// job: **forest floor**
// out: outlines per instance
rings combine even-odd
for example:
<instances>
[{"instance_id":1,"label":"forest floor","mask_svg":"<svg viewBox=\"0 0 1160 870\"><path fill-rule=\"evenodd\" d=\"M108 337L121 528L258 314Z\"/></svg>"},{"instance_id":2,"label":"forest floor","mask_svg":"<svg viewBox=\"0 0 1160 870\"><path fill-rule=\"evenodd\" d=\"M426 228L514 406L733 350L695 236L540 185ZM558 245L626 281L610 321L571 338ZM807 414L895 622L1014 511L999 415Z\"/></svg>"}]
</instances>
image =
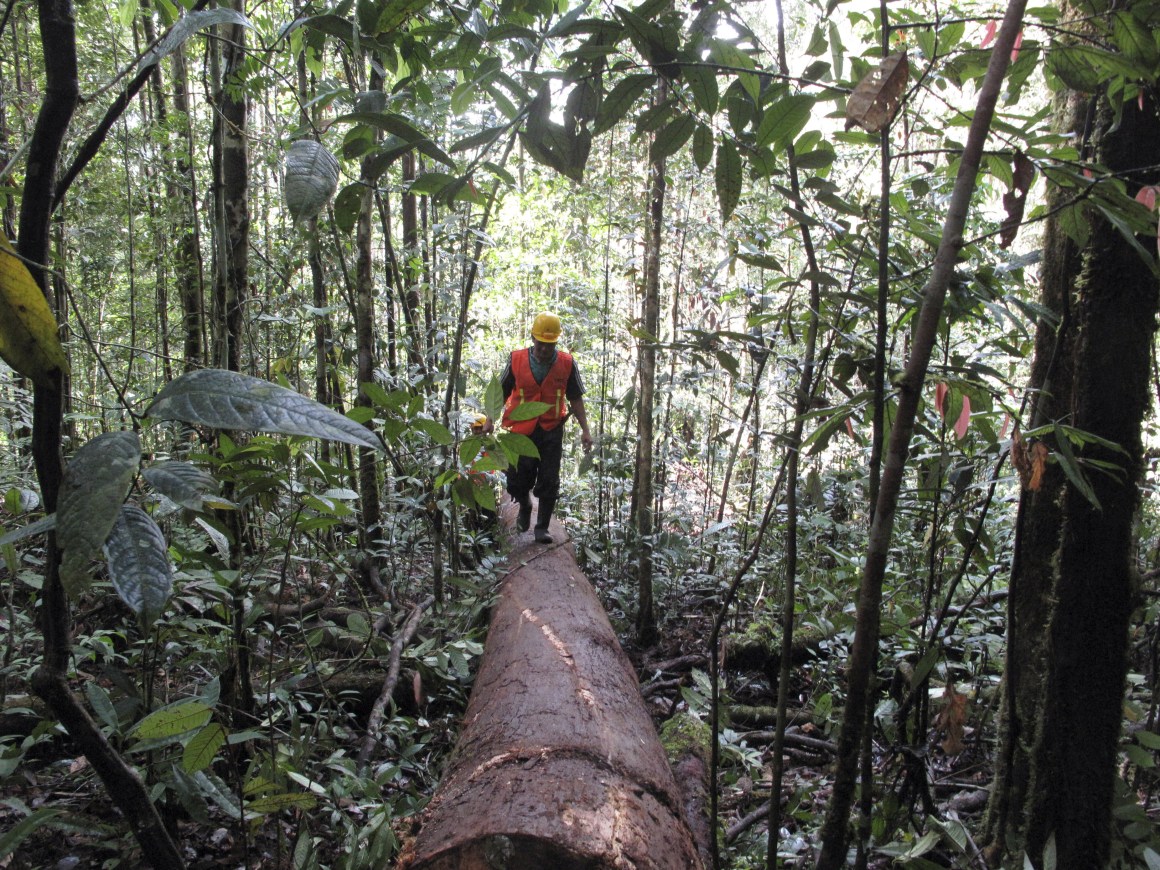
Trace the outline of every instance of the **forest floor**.
<instances>
[{"instance_id":1,"label":"forest floor","mask_svg":"<svg viewBox=\"0 0 1160 870\"><path fill-rule=\"evenodd\" d=\"M133 844L100 783L68 739L57 737L37 744L6 782L0 802L0 843L28 811L51 806L62 813L53 823L34 832L16 852L0 859L0 870L23 870L136 867ZM990 772L991 743L966 714L949 727L933 728L922 746L897 746L880 739L875 756L876 777L893 791L881 799L902 842L929 817L961 819L967 829L974 830L985 801ZM768 662L749 671L729 670L723 696L730 723L721 734L722 762L718 783L721 820L725 830L723 864L736 869L763 866L770 783L768 748L773 738L775 693ZM709 689L705 649L714 613L711 597L691 592L664 605L687 618L667 621L659 643L646 651L633 646L628 615L617 611L612 578L593 576L640 679L642 696L658 727L682 710L707 719ZM781 820L781 854L790 860L808 855L829 796L835 718L830 707L822 709L820 679L824 663L819 658L794 669ZM166 808L166 819L176 833L191 868L295 868L292 852L302 820L297 811L276 812L248 822L245 832L210 806L213 823L193 822L176 804ZM937 866L968 866L934 843L924 855ZM408 835L410 822L402 818L395 827L402 838ZM884 867L892 860L888 855L869 864ZM442 752L450 749L453 733L447 733ZM324 848L317 855L329 867ZM881 843L884 829L874 830Z\"/></svg>"}]
</instances>

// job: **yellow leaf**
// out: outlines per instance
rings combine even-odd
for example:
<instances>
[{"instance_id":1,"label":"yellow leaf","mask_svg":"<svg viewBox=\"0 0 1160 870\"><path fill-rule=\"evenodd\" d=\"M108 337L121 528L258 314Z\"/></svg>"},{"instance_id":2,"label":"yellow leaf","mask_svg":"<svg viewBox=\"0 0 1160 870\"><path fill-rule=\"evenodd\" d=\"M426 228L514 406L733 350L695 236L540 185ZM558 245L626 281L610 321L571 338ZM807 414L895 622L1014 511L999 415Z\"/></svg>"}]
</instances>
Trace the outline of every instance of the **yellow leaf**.
<instances>
[{"instance_id":1,"label":"yellow leaf","mask_svg":"<svg viewBox=\"0 0 1160 870\"><path fill-rule=\"evenodd\" d=\"M52 383L51 374L55 369L66 373L69 366L59 339L57 322L42 292L24 262L20 260L8 239L0 232L0 356L18 373L29 378L37 385L49 387Z\"/></svg>"}]
</instances>

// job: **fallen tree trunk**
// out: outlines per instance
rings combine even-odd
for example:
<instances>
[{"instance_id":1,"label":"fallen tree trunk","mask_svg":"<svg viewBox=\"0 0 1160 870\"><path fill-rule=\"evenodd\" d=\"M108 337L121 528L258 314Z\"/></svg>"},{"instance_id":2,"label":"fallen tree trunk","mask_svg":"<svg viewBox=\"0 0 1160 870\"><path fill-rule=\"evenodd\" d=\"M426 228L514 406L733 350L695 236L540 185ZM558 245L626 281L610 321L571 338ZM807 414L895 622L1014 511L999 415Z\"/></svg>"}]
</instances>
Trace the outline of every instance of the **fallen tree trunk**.
<instances>
[{"instance_id":1,"label":"fallen tree trunk","mask_svg":"<svg viewBox=\"0 0 1160 870\"><path fill-rule=\"evenodd\" d=\"M518 537L509 561L516 566L504 581L465 718L465 725L442 783L423 816L420 832L405 850L399 866L411 870L502 867L509 868L697 868L702 864L682 815L681 798L655 730L642 701L634 673L589 582L578 569L571 547L530 544L527 535ZM565 538L563 529L553 522L552 535L558 541Z\"/></svg>"}]
</instances>

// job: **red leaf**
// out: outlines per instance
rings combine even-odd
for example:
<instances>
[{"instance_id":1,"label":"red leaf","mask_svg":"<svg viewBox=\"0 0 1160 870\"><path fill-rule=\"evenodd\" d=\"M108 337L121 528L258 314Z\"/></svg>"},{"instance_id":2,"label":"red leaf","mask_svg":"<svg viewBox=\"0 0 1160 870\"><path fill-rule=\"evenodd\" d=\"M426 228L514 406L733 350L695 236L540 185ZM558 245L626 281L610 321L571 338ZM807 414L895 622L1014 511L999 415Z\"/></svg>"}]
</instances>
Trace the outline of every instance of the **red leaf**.
<instances>
[{"instance_id":1,"label":"red leaf","mask_svg":"<svg viewBox=\"0 0 1160 870\"><path fill-rule=\"evenodd\" d=\"M949 392L949 387L943 382L936 383L936 407L939 413L945 415L945 404L947 396Z\"/></svg>"},{"instance_id":2,"label":"red leaf","mask_svg":"<svg viewBox=\"0 0 1160 870\"><path fill-rule=\"evenodd\" d=\"M1018 58L1019 52L1023 39L1023 34L1022 31L1016 36L1011 53L1011 63L1015 63Z\"/></svg>"},{"instance_id":3,"label":"red leaf","mask_svg":"<svg viewBox=\"0 0 1160 870\"><path fill-rule=\"evenodd\" d=\"M857 441L857 439L852 425L852 421L850 417L846 417L845 424L846 428L849 435L853 440Z\"/></svg>"},{"instance_id":4,"label":"red leaf","mask_svg":"<svg viewBox=\"0 0 1160 870\"><path fill-rule=\"evenodd\" d=\"M1155 186L1147 186L1141 188L1135 196L1136 201L1144 205L1150 211L1155 211L1157 198L1158 188Z\"/></svg>"},{"instance_id":5,"label":"red leaf","mask_svg":"<svg viewBox=\"0 0 1160 870\"><path fill-rule=\"evenodd\" d=\"M997 30L997 22L993 20L988 22L983 39L980 44L980 49L985 49L995 38Z\"/></svg>"},{"instance_id":6,"label":"red leaf","mask_svg":"<svg viewBox=\"0 0 1160 870\"><path fill-rule=\"evenodd\" d=\"M965 437L970 421L970 404L968 396L964 395L963 398L962 410L959 417L954 426L954 431L958 439L961 440Z\"/></svg>"}]
</instances>

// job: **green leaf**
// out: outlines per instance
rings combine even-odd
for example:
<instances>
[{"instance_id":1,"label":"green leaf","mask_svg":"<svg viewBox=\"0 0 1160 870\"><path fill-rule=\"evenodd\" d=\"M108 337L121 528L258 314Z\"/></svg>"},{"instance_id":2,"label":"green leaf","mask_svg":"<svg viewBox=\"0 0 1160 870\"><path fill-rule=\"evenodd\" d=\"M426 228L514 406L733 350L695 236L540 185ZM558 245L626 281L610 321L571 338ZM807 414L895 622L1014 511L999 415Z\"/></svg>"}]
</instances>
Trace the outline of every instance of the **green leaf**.
<instances>
[{"instance_id":1,"label":"green leaf","mask_svg":"<svg viewBox=\"0 0 1160 870\"><path fill-rule=\"evenodd\" d=\"M723 139L717 149L717 159L715 169L715 183L722 220L727 221L739 203L742 183L742 165L740 157L731 140Z\"/></svg>"},{"instance_id":2,"label":"green leaf","mask_svg":"<svg viewBox=\"0 0 1160 870\"><path fill-rule=\"evenodd\" d=\"M1084 475L1072 451L1066 435L1062 432L1056 432L1055 440L1057 449L1054 455L1068 479L1084 497L1090 503L1098 509L1100 505L1097 496Z\"/></svg>"},{"instance_id":3,"label":"green leaf","mask_svg":"<svg viewBox=\"0 0 1160 870\"><path fill-rule=\"evenodd\" d=\"M64 815L64 810L53 808L41 807L13 825L0 836L0 862L9 857L32 833L60 816Z\"/></svg>"},{"instance_id":4,"label":"green leaf","mask_svg":"<svg viewBox=\"0 0 1160 870\"><path fill-rule=\"evenodd\" d=\"M1160 750L1160 734L1144 730L1139 730L1135 735L1137 741L1146 748L1152 750Z\"/></svg>"},{"instance_id":5,"label":"green leaf","mask_svg":"<svg viewBox=\"0 0 1160 870\"><path fill-rule=\"evenodd\" d=\"M455 168L455 161L437 146L432 139L401 115L384 112L352 112L337 117L333 123L350 123L359 124L396 135L427 155L450 167Z\"/></svg>"},{"instance_id":6,"label":"green leaf","mask_svg":"<svg viewBox=\"0 0 1160 870\"><path fill-rule=\"evenodd\" d=\"M1071 89L1092 94L1100 89L1102 82L1102 74L1098 66L1099 53L1096 49L1082 45L1057 45L1052 45L1047 54L1047 63L1049 70Z\"/></svg>"},{"instance_id":7,"label":"green leaf","mask_svg":"<svg viewBox=\"0 0 1160 870\"><path fill-rule=\"evenodd\" d=\"M447 173L429 171L422 174L409 185L408 192L414 195L437 195L450 185L460 180L455 176Z\"/></svg>"},{"instance_id":8,"label":"green leaf","mask_svg":"<svg viewBox=\"0 0 1160 870\"><path fill-rule=\"evenodd\" d=\"M459 449L459 465L468 467L479 454L483 442L482 438L473 436L468 438L461 442Z\"/></svg>"},{"instance_id":9,"label":"green leaf","mask_svg":"<svg viewBox=\"0 0 1160 870\"><path fill-rule=\"evenodd\" d=\"M232 819L239 820L243 819L243 814L228 786L219 778L210 773L199 771L191 776L204 796L210 799Z\"/></svg>"},{"instance_id":10,"label":"green leaf","mask_svg":"<svg viewBox=\"0 0 1160 870\"><path fill-rule=\"evenodd\" d=\"M655 135L652 143L650 156L652 160L664 159L676 153L689 140L697 126L697 121L692 115L686 114L673 120Z\"/></svg>"},{"instance_id":11,"label":"green leaf","mask_svg":"<svg viewBox=\"0 0 1160 870\"><path fill-rule=\"evenodd\" d=\"M1130 744L1123 749L1129 761L1136 766L1142 769L1152 769L1156 767L1156 761L1151 753L1139 746Z\"/></svg>"},{"instance_id":12,"label":"green leaf","mask_svg":"<svg viewBox=\"0 0 1160 870\"><path fill-rule=\"evenodd\" d=\"M173 52L197 32L217 25L230 24L243 27L251 27L249 21L243 14L227 7L220 7L190 13L180 19L157 45L152 48L141 60L138 66L138 72L157 63Z\"/></svg>"},{"instance_id":13,"label":"green leaf","mask_svg":"<svg viewBox=\"0 0 1160 870\"><path fill-rule=\"evenodd\" d=\"M339 165L337 159L319 143L313 140L303 139L292 143L286 153L283 168L283 195L293 221L297 222L315 217L324 209L336 191L339 177Z\"/></svg>"},{"instance_id":14,"label":"green leaf","mask_svg":"<svg viewBox=\"0 0 1160 870\"><path fill-rule=\"evenodd\" d=\"M1130 11L1120 10L1111 14L1113 40L1125 57L1148 68L1154 67L1158 59L1158 51L1156 42L1151 32ZM1141 70L1142 75L1147 74Z\"/></svg>"},{"instance_id":15,"label":"green leaf","mask_svg":"<svg viewBox=\"0 0 1160 870\"><path fill-rule=\"evenodd\" d=\"M525 421L533 419L540 416L550 409L552 406L546 403L537 401L528 401L522 403L512 410L509 419L515 422Z\"/></svg>"},{"instance_id":16,"label":"green leaf","mask_svg":"<svg viewBox=\"0 0 1160 870\"><path fill-rule=\"evenodd\" d=\"M140 618L143 628L147 631L164 609L172 590L172 567L169 560L167 544L160 529L151 517L136 505L123 505L117 520L108 536L104 546L111 581L119 596Z\"/></svg>"},{"instance_id":17,"label":"green leaf","mask_svg":"<svg viewBox=\"0 0 1160 870\"><path fill-rule=\"evenodd\" d=\"M101 721L115 731L119 729L119 717L115 707L107 691L95 681L89 680L84 683L85 694L91 707Z\"/></svg>"},{"instance_id":18,"label":"green leaf","mask_svg":"<svg viewBox=\"0 0 1160 870\"><path fill-rule=\"evenodd\" d=\"M285 435L298 435L336 441L381 450L382 442L372 431L329 408L290 389L242 374L219 369L205 369L187 373L165 385L144 414L155 419L174 420L221 429L245 429Z\"/></svg>"},{"instance_id":19,"label":"green leaf","mask_svg":"<svg viewBox=\"0 0 1160 870\"><path fill-rule=\"evenodd\" d=\"M815 101L813 97L803 94L791 94L778 100L766 109L756 134L756 144L760 147L771 146L777 149L783 149L793 142L809 120Z\"/></svg>"},{"instance_id":20,"label":"green leaf","mask_svg":"<svg viewBox=\"0 0 1160 870\"><path fill-rule=\"evenodd\" d=\"M335 224L341 232L349 234L354 229L362 206L363 196L367 189L366 185L360 182L355 182L345 186L336 198L333 207L333 212Z\"/></svg>"},{"instance_id":21,"label":"green leaf","mask_svg":"<svg viewBox=\"0 0 1160 870\"><path fill-rule=\"evenodd\" d=\"M702 171L708 166L713 156L714 146L713 131L707 124L699 124L694 132L692 151L694 161L698 169Z\"/></svg>"},{"instance_id":22,"label":"green leaf","mask_svg":"<svg viewBox=\"0 0 1160 870\"><path fill-rule=\"evenodd\" d=\"M417 418L409 422L412 428L424 433L439 445L444 446L452 444L454 439L449 430L443 425L436 421L424 418Z\"/></svg>"},{"instance_id":23,"label":"green leaf","mask_svg":"<svg viewBox=\"0 0 1160 870\"><path fill-rule=\"evenodd\" d=\"M493 376L486 387L483 400L484 412L490 420L494 421L500 419L503 410L504 398L502 388L498 377Z\"/></svg>"},{"instance_id":24,"label":"green leaf","mask_svg":"<svg viewBox=\"0 0 1160 870\"><path fill-rule=\"evenodd\" d=\"M190 510L199 511L203 509L205 495L216 495L219 488L218 481L209 473L189 463L181 461L163 461L149 465L142 469L142 476L154 489L177 504Z\"/></svg>"},{"instance_id":25,"label":"green leaf","mask_svg":"<svg viewBox=\"0 0 1160 870\"><path fill-rule=\"evenodd\" d=\"M36 521L11 531L0 537L0 547L14 543L25 538L40 534L44 534L56 528L56 514L50 514Z\"/></svg>"},{"instance_id":26,"label":"green leaf","mask_svg":"<svg viewBox=\"0 0 1160 870\"><path fill-rule=\"evenodd\" d=\"M140 454L139 440L134 432L123 431L100 434L80 448L68 464L63 478L56 517L58 541L62 550L60 577L69 595L74 596L86 588L90 579L90 562L99 552L120 514L120 510L138 469Z\"/></svg>"},{"instance_id":27,"label":"green leaf","mask_svg":"<svg viewBox=\"0 0 1160 870\"><path fill-rule=\"evenodd\" d=\"M57 321L43 293L25 264L18 256L4 233L0 230L0 356L16 371L26 376L38 385L51 386L53 382L52 371L68 372L68 362L59 338Z\"/></svg>"},{"instance_id":28,"label":"green leaf","mask_svg":"<svg viewBox=\"0 0 1160 870\"><path fill-rule=\"evenodd\" d=\"M246 804L246 812L260 815L266 815L288 809L310 810L317 804L317 798L310 794L304 793L284 793L260 797Z\"/></svg>"},{"instance_id":29,"label":"green leaf","mask_svg":"<svg viewBox=\"0 0 1160 870\"><path fill-rule=\"evenodd\" d=\"M155 711L138 722L130 732L135 737L142 740L153 739L162 739L176 736L200 729L207 724L213 713L209 705L199 700L188 699L174 703Z\"/></svg>"},{"instance_id":30,"label":"green leaf","mask_svg":"<svg viewBox=\"0 0 1160 870\"><path fill-rule=\"evenodd\" d=\"M598 135L611 129L627 114L637 100L656 80L655 74L630 74L620 80L603 100L594 125L593 134Z\"/></svg>"},{"instance_id":31,"label":"green leaf","mask_svg":"<svg viewBox=\"0 0 1160 870\"><path fill-rule=\"evenodd\" d=\"M511 465L516 465L520 456L526 456L534 458L539 458L539 451L529 437L518 433L502 432L497 436L497 441Z\"/></svg>"},{"instance_id":32,"label":"green leaf","mask_svg":"<svg viewBox=\"0 0 1160 870\"><path fill-rule=\"evenodd\" d=\"M476 504L486 510L495 511L497 510L496 498L494 488L488 483L481 481L473 481L473 496Z\"/></svg>"},{"instance_id":33,"label":"green leaf","mask_svg":"<svg viewBox=\"0 0 1160 870\"><path fill-rule=\"evenodd\" d=\"M716 79L716 72L712 69L698 64L681 67L682 78L688 86L692 94L695 106L707 115L712 115L716 113L719 101L719 91Z\"/></svg>"},{"instance_id":34,"label":"green leaf","mask_svg":"<svg viewBox=\"0 0 1160 870\"><path fill-rule=\"evenodd\" d=\"M189 773L194 773L207 769L212 763L219 749L226 743L227 731L222 724L215 722L210 722L193 736L185 745L182 757L182 768Z\"/></svg>"}]
</instances>

